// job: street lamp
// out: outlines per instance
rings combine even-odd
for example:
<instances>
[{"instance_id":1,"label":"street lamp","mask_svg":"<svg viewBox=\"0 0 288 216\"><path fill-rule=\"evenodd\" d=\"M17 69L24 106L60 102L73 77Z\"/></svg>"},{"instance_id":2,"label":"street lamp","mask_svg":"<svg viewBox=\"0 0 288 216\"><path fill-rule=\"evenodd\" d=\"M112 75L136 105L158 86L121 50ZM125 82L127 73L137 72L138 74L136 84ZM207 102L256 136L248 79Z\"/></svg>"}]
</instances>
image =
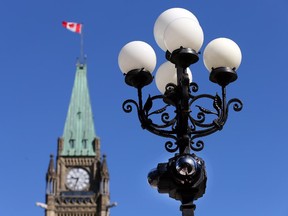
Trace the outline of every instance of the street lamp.
<instances>
[{"instance_id":1,"label":"street lamp","mask_svg":"<svg viewBox=\"0 0 288 216\"><path fill-rule=\"evenodd\" d=\"M242 57L240 49L236 43L227 38L219 38L212 41L205 47L203 55L204 65L210 73L209 80L221 86L221 95L200 94L194 95L198 90L198 85L192 81L192 74L189 67L199 60L199 52L204 40L204 34L197 18L190 11L180 8L172 8L163 12L157 19L154 26L154 36L157 43L162 50L166 52L167 61L159 67L155 79L156 85L162 94L148 97L144 103L142 97L142 89L153 81L152 73L156 66L156 55L152 47L143 41L134 41L127 44L121 49L118 59L120 69L124 73L126 84L136 88L138 92L138 102L129 98L123 104L123 110L128 113L132 112L133 106L137 109L138 117L143 128L159 136L171 139L165 143L165 149L171 153L175 153L174 157L170 158L167 163L158 163L157 168L148 173L148 181L150 185L157 188L159 193L167 193L171 198L181 201L182 216L193 216L195 208L193 201L203 196L205 192L207 179L204 160L196 156L194 152L201 151L204 147L204 142L198 139L211 134L222 129L227 120L229 107L233 105L234 111L240 111L243 105L239 99L235 98L226 101L226 87L237 79L236 71L239 67ZM212 109L199 105L200 100L210 100ZM156 108L160 101L161 106Z\"/></svg>"}]
</instances>

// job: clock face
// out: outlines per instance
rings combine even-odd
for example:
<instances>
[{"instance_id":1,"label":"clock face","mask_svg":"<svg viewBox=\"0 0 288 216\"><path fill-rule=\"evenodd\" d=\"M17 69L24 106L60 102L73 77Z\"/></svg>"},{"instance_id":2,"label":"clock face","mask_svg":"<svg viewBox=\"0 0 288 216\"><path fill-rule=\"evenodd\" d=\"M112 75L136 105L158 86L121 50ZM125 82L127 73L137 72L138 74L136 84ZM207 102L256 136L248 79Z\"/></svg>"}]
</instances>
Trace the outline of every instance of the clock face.
<instances>
[{"instance_id":1,"label":"clock face","mask_svg":"<svg viewBox=\"0 0 288 216\"><path fill-rule=\"evenodd\" d=\"M67 174L66 179L66 183L67 187L71 190L77 191L81 191L85 189L89 186L89 180L90 178L88 173L85 169L79 168L71 168Z\"/></svg>"}]
</instances>

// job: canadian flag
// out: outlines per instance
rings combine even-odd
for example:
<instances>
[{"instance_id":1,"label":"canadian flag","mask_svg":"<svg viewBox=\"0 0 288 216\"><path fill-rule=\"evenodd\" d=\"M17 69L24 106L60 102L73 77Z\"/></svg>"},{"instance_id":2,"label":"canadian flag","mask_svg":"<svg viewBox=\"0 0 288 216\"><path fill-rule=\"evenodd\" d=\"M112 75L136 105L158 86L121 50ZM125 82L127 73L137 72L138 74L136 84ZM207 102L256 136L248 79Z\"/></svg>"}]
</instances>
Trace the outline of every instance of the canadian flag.
<instances>
[{"instance_id":1,"label":"canadian flag","mask_svg":"<svg viewBox=\"0 0 288 216\"><path fill-rule=\"evenodd\" d=\"M69 30L73 32L75 32L81 34L82 26L82 24L77 23L73 22L69 22L63 21L62 23L63 27L64 27Z\"/></svg>"}]
</instances>

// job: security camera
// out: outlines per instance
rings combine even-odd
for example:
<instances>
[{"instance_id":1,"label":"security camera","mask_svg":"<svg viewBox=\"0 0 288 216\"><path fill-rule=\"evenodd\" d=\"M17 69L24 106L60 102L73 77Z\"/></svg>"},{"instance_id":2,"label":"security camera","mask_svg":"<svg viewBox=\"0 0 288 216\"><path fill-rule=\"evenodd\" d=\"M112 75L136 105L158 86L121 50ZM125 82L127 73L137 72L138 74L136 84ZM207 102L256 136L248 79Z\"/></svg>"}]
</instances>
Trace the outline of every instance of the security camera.
<instances>
[{"instance_id":1,"label":"security camera","mask_svg":"<svg viewBox=\"0 0 288 216\"><path fill-rule=\"evenodd\" d=\"M189 176L194 175L196 171L198 168L197 161L190 155L186 155L179 157L176 161L175 166L176 164L176 171L182 176Z\"/></svg>"},{"instance_id":2,"label":"security camera","mask_svg":"<svg viewBox=\"0 0 288 216\"><path fill-rule=\"evenodd\" d=\"M148 179L148 183L154 188L157 188L159 183L159 180L162 175L167 172L167 168L168 164L166 163L159 163L157 167L157 168L152 169L148 174L147 179Z\"/></svg>"}]
</instances>

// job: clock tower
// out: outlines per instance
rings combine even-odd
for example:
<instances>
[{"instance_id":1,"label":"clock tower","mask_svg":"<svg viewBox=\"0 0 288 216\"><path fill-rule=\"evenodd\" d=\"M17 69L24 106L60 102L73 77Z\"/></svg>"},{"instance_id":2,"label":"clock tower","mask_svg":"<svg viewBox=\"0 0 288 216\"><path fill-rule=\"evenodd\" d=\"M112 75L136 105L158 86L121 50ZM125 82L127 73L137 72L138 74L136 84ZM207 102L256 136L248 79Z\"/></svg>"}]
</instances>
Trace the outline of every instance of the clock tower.
<instances>
[{"instance_id":1,"label":"clock tower","mask_svg":"<svg viewBox=\"0 0 288 216\"><path fill-rule=\"evenodd\" d=\"M100 138L96 137L87 81L87 65L78 63L76 67L76 74L70 102L66 120L63 135L58 140L58 149L56 158L51 154L46 178L46 216L109 216L110 199L109 184L109 174L105 155L101 158L100 145Z\"/></svg>"}]
</instances>

